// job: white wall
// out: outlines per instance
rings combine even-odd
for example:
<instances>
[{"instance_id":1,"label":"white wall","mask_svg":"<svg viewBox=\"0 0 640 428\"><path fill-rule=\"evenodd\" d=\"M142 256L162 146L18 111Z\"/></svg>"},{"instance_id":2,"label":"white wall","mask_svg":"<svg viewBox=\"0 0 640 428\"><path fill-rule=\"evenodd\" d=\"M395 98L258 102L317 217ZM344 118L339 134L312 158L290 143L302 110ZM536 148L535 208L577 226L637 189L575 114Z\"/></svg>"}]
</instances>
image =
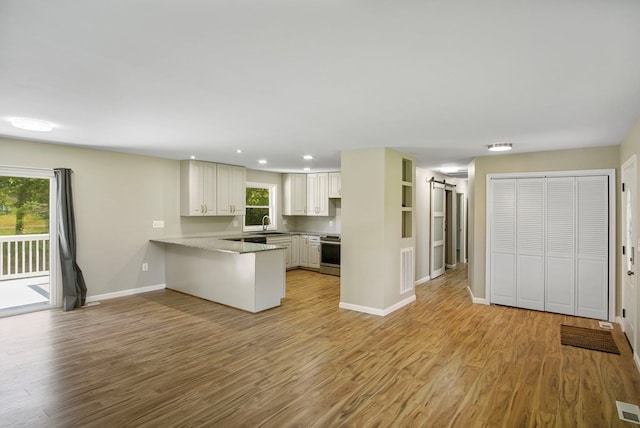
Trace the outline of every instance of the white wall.
<instances>
[{"instance_id":1,"label":"white wall","mask_svg":"<svg viewBox=\"0 0 640 428\"><path fill-rule=\"evenodd\" d=\"M410 158L390 149L377 148L347 151L343 151L341 157L342 171L343 221L341 256L341 290L340 305L351 309L380 314L396 309L414 296L413 290L401 294L400 283L400 261L401 249L415 246L415 234L407 238L402 238L402 158Z\"/></svg>"},{"instance_id":2,"label":"white wall","mask_svg":"<svg viewBox=\"0 0 640 428\"><path fill-rule=\"evenodd\" d=\"M289 230L293 230L307 232L311 232L329 234L333 233L340 234L342 227L342 214L341 199L330 199L329 204L335 206L335 216L323 217L319 217L311 216L307 217L301 216L289 217L292 221L294 225L289 226Z\"/></svg>"}]
</instances>

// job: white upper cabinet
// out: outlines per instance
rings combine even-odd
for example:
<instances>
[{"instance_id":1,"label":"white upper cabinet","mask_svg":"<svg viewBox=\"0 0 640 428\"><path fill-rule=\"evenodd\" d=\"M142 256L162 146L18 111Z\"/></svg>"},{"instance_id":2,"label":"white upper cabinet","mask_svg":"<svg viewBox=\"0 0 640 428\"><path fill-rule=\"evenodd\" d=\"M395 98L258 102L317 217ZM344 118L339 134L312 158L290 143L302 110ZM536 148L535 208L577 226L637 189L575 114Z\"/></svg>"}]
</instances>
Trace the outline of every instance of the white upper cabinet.
<instances>
[{"instance_id":1,"label":"white upper cabinet","mask_svg":"<svg viewBox=\"0 0 640 428\"><path fill-rule=\"evenodd\" d=\"M283 185L284 189L283 196L283 215L306 215L307 201L307 174L283 174Z\"/></svg>"},{"instance_id":2,"label":"white upper cabinet","mask_svg":"<svg viewBox=\"0 0 640 428\"><path fill-rule=\"evenodd\" d=\"M341 198L341 172L332 172L328 173L329 189L329 198Z\"/></svg>"},{"instance_id":3,"label":"white upper cabinet","mask_svg":"<svg viewBox=\"0 0 640 428\"><path fill-rule=\"evenodd\" d=\"M328 185L328 173L318 173L316 174L307 174L307 215L312 216L329 216Z\"/></svg>"},{"instance_id":4,"label":"white upper cabinet","mask_svg":"<svg viewBox=\"0 0 640 428\"><path fill-rule=\"evenodd\" d=\"M245 215L245 204L246 170L244 167L222 164L217 164L217 171L216 196L217 211L217 215L225 215L230 216Z\"/></svg>"},{"instance_id":5,"label":"white upper cabinet","mask_svg":"<svg viewBox=\"0 0 640 428\"><path fill-rule=\"evenodd\" d=\"M185 160L180 163L181 190L180 197L180 208L181 216L216 216L216 164L214 163L190 160Z\"/></svg>"}]
</instances>

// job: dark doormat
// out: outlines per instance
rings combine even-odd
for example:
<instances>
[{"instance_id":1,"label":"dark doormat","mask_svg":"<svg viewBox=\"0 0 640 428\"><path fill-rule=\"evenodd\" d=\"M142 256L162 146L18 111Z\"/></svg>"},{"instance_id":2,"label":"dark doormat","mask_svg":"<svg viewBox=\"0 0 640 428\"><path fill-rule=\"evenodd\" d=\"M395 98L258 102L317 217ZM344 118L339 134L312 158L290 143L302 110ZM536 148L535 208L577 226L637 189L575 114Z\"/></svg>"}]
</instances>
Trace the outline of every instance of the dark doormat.
<instances>
[{"instance_id":1,"label":"dark doormat","mask_svg":"<svg viewBox=\"0 0 640 428\"><path fill-rule=\"evenodd\" d=\"M610 331L565 325L561 325L561 344L564 345L577 347L604 352L616 354L621 354Z\"/></svg>"}]
</instances>

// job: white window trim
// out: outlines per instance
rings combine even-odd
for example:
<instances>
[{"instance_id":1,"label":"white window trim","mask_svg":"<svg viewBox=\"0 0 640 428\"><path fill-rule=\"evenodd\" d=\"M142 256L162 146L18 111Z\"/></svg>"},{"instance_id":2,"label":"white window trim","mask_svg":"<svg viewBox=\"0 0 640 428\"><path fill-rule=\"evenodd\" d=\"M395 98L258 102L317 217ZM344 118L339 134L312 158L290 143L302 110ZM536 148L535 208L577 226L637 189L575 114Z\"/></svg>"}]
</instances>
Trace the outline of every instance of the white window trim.
<instances>
[{"instance_id":1,"label":"white window trim","mask_svg":"<svg viewBox=\"0 0 640 428\"><path fill-rule=\"evenodd\" d=\"M277 197L278 199L277 190L277 185L272 183L246 182L246 188L264 188L269 189L270 193L270 203L269 208L270 216L270 223L265 230L277 230ZM243 216L243 231L262 231L263 229L261 225L253 226L246 226L245 221L246 216ZM247 205L245 208L249 208Z\"/></svg>"}]
</instances>

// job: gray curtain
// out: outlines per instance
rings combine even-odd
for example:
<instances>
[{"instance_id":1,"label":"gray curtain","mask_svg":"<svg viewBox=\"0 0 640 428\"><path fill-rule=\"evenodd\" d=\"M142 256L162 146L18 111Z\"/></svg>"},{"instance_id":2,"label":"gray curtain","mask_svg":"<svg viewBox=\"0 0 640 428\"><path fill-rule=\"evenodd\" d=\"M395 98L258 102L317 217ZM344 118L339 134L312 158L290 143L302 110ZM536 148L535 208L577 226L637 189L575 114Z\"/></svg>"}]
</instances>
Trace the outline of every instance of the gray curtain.
<instances>
[{"instance_id":1,"label":"gray curtain","mask_svg":"<svg viewBox=\"0 0 640 428\"><path fill-rule=\"evenodd\" d=\"M82 272L76 261L76 235L71 182L71 178L72 170L65 168L56 168L54 170L57 182L57 198L58 232L62 280L63 284L63 302L62 306L64 311L69 311L85 305L86 299L87 289Z\"/></svg>"}]
</instances>

